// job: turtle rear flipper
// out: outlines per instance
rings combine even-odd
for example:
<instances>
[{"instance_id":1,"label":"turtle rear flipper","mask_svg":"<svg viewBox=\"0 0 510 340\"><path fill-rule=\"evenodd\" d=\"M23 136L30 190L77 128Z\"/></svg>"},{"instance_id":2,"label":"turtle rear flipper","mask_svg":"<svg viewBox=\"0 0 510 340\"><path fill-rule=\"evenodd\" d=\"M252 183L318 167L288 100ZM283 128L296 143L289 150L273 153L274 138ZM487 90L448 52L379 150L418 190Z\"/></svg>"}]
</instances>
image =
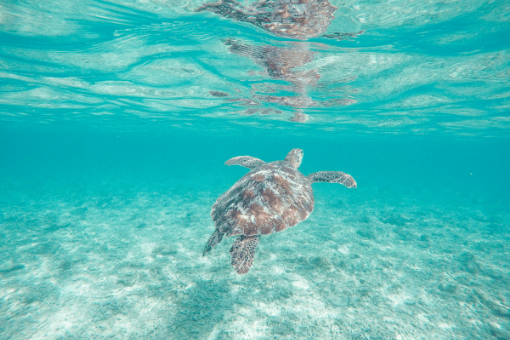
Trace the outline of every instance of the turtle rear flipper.
<instances>
[{"instance_id":1,"label":"turtle rear flipper","mask_svg":"<svg viewBox=\"0 0 510 340\"><path fill-rule=\"evenodd\" d=\"M204 257L205 255L205 254L209 252L213 249L216 244L220 243L224 235L224 233L222 233L218 230L220 229L216 229L214 233L209 238L204 250L203 255Z\"/></svg>"},{"instance_id":2,"label":"turtle rear flipper","mask_svg":"<svg viewBox=\"0 0 510 340\"><path fill-rule=\"evenodd\" d=\"M357 184L353 177L349 175L339 171L321 171L314 173L310 174L306 177L313 183L320 182L339 183L349 188L356 188Z\"/></svg>"},{"instance_id":3,"label":"turtle rear flipper","mask_svg":"<svg viewBox=\"0 0 510 340\"><path fill-rule=\"evenodd\" d=\"M234 268L238 274L245 274L248 272L252 265L256 248L259 242L259 236L246 236L242 235L237 238L232 247L230 251L232 258L231 264Z\"/></svg>"},{"instance_id":4,"label":"turtle rear flipper","mask_svg":"<svg viewBox=\"0 0 510 340\"><path fill-rule=\"evenodd\" d=\"M232 158L225 162L226 165L238 165L251 169L253 169L262 165L266 163L264 161L254 157L248 156L240 156Z\"/></svg>"}]
</instances>

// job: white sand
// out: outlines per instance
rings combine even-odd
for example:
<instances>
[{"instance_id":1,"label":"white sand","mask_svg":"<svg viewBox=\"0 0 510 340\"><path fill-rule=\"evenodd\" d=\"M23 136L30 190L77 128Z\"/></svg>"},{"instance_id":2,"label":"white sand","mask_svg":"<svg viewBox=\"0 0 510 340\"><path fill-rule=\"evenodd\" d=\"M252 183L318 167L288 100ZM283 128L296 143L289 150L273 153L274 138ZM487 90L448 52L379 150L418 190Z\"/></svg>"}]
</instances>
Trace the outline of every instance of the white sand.
<instances>
[{"instance_id":1,"label":"white sand","mask_svg":"<svg viewBox=\"0 0 510 340\"><path fill-rule=\"evenodd\" d=\"M229 250L234 238L227 238L205 257L200 254L213 228L209 214L211 206L222 191L213 187L203 191L177 192L156 192L125 188L111 184L84 184L78 187L51 187L32 192L3 187L0 228L0 339L11 339L357 339L510 339L510 300L508 211L481 200L454 197L452 193L403 192L386 189L349 191L341 186L322 184L315 186L316 208L308 220L289 230L262 238L251 271L245 276L237 276L230 265Z\"/></svg>"}]
</instances>

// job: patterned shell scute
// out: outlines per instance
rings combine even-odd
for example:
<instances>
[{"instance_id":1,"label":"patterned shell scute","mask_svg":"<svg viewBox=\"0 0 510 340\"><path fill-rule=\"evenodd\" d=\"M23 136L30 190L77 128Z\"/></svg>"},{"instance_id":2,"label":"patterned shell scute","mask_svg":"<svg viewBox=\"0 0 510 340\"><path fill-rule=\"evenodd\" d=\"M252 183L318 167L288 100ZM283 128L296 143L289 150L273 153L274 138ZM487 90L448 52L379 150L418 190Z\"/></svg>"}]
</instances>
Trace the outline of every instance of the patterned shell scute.
<instances>
[{"instance_id":1,"label":"patterned shell scute","mask_svg":"<svg viewBox=\"0 0 510 340\"><path fill-rule=\"evenodd\" d=\"M211 215L218 229L227 236L242 235L248 236L255 235L263 235L280 231L293 226L306 219L313 210L314 206L313 192L310 181L297 170L293 168L286 162L279 161L266 164L254 169L244 176L230 189L220 197L212 207Z\"/></svg>"}]
</instances>

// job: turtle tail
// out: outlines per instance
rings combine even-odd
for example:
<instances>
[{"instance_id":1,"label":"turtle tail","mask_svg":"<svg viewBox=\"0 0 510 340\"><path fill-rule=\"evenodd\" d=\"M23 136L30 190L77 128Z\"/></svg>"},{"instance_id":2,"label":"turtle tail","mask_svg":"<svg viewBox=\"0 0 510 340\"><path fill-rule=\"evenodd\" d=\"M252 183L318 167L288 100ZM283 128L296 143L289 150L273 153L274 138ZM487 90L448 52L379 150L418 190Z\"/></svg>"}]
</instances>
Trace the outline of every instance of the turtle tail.
<instances>
[{"instance_id":1,"label":"turtle tail","mask_svg":"<svg viewBox=\"0 0 510 340\"><path fill-rule=\"evenodd\" d=\"M216 229L215 231L210 237L206 245L204 250L203 255L204 256L214 248L214 246L221 242L222 238L223 238L224 234L219 231L219 229Z\"/></svg>"}]
</instances>

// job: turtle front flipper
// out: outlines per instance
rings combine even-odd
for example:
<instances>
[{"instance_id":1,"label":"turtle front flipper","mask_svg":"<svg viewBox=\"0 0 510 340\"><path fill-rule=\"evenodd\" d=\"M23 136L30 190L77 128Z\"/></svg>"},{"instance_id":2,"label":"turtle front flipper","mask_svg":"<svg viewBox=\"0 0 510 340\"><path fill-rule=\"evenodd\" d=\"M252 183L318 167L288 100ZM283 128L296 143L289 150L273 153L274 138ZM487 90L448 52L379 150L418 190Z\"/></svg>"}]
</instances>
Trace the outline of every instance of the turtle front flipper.
<instances>
[{"instance_id":1,"label":"turtle front flipper","mask_svg":"<svg viewBox=\"0 0 510 340\"><path fill-rule=\"evenodd\" d=\"M340 183L348 188L356 188L357 184L353 177L349 175L339 171L320 171L315 173L309 174L307 177L312 183L319 182Z\"/></svg>"},{"instance_id":2,"label":"turtle front flipper","mask_svg":"<svg viewBox=\"0 0 510 340\"><path fill-rule=\"evenodd\" d=\"M250 169L254 169L266 163L265 162L257 158L249 156L240 156L229 159L225 164L228 165L239 165Z\"/></svg>"},{"instance_id":3,"label":"turtle front flipper","mask_svg":"<svg viewBox=\"0 0 510 340\"><path fill-rule=\"evenodd\" d=\"M221 242L222 238L223 238L224 234L219 231L219 229L216 229L214 233L209 238L204 250L203 255L204 256L214 248L214 246Z\"/></svg>"},{"instance_id":4,"label":"turtle front flipper","mask_svg":"<svg viewBox=\"0 0 510 340\"><path fill-rule=\"evenodd\" d=\"M234 268L238 274L245 274L248 272L252 265L256 248L259 242L259 236L246 236L242 235L237 238L232 247L230 251L232 258L231 264Z\"/></svg>"}]
</instances>

